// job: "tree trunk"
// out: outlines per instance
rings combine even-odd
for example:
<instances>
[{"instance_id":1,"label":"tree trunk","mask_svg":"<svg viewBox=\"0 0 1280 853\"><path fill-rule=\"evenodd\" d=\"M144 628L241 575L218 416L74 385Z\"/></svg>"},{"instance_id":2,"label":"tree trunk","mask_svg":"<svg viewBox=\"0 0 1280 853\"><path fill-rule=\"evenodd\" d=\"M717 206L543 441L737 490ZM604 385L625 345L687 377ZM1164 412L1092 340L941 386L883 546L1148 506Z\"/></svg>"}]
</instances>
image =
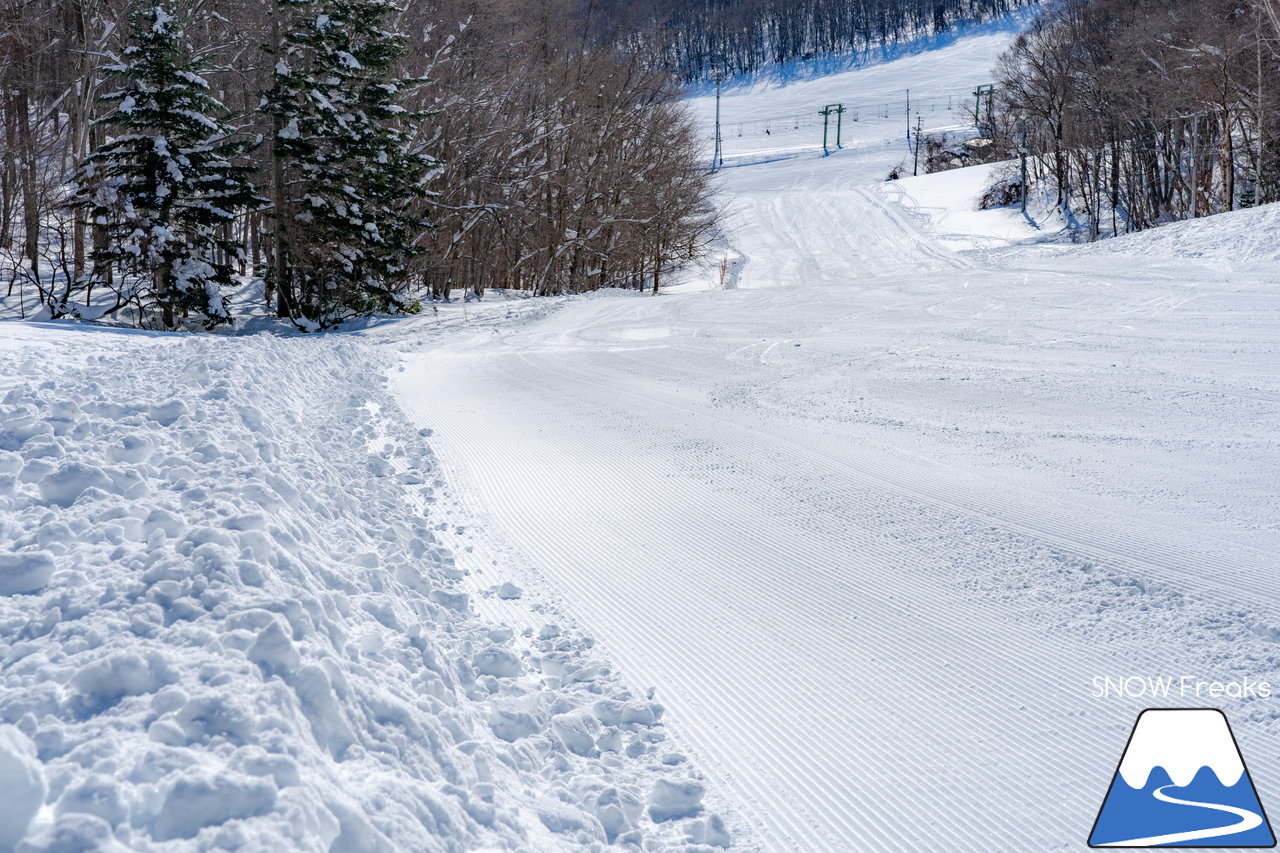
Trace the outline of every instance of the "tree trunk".
<instances>
[{"instance_id":1,"label":"tree trunk","mask_svg":"<svg viewBox=\"0 0 1280 853\"><path fill-rule=\"evenodd\" d=\"M39 265L40 215L36 179L37 164L35 155L28 96L20 92L14 100L18 127L21 189L23 198L24 253L31 267L31 276L44 299L44 289L41 283Z\"/></svg>"}]
</instances>

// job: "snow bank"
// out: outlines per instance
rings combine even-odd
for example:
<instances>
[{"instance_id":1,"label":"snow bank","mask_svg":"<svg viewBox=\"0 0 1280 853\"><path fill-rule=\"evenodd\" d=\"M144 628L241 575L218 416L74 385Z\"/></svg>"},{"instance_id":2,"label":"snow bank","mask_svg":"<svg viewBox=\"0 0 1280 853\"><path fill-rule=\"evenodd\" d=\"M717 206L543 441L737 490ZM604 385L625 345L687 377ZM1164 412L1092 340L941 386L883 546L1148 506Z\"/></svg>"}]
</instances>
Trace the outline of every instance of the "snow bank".
<instances>
[{"instance_id":1,"label":"snow bank","mask_svg":"<svg viewBox=\"0 0 1280 853\"><path fill-rule=\"evenodd\" d=\"M1208 217L1177 222L1140 232L1102 240L1078 250L1084 254L1128 254L1167 261L1204 259L1216 262L1270 264L1280 261L1280 243L1274 236L1280 231L1280 204L1269 204L1263 206L1219 214Z\"/></svg>"},{"instance_id":2,"label":"snow bank","mask_svg":"<svg viewBox=\"0 0 1280 853\"><path fill-rule=\"evenodd\" d=\"M9 356L0 405L0 849L30 852L86 849L420 851L472 849L593 849L615 841L659 849L727 843L716 815L681 824L673 818L697 813L696 803L664 782L662 707L627 692L591 650L591 641L567 625L516 635L473 614L453 558L415 507L439 485L423 436L409 428L382 390L381 365L368 346L342 340L176 339L168 346L134 346L127 335L89 352L80 344L103 336L79 332Z\"/></svg>"},{"instance_id":3,"label":"snow bank","mask_svg":"<svg viewBox=\"0 0 1280 853\"><path fill-rule=\"evenodd\" d=\"M1046 196L1029 200L1030 220L1015 207L979 210L981 196L1003 170L1012 169L1012 162L968 167L883 183L880 188L889 198L920 217L940 244L957 251L1038 243L1037 251L1055 254L1067 252L1078 258L1130 255L1170 263L1199 260L1229 264L1272 264L1280 260L1280 243L1271 236L1280 229L1280 205L1273 204L1168 224L1136 233L1109 238L1107 230L1095 244L1071 243L1071 233Z\"/></svg>"},{"instance_id":4,"label":"snow bank","mask_svg":"<svg viewBox=\"0 0 1280 853\"><path fill-rule=\"evenodd\" d=\"M1014 206L983 210L979 209L980 200L1000 170L1007 168L1007 163L979 165L910 177L881 184L881 189L892 199L925 220L940 244L957 251L988 247L1000 247L1044 239L1046 231L1038 228ZM1055 225L1046 230L1053 231L1060 227Z\"/></svg>"}]
</instances>

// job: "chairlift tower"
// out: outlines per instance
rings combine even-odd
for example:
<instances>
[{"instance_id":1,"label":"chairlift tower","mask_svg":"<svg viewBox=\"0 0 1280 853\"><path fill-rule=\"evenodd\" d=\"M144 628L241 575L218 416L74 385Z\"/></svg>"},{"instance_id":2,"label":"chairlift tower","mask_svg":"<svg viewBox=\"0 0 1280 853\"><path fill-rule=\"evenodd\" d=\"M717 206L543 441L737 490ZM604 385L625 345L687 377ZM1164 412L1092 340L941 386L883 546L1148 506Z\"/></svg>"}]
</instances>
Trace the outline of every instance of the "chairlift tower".
<instances>
[{"instance_id":1,"label":"chairlift tower","mask_svg":"<svg viewBox=\"0 0 1280 853\"><path fill-rule=\"evenodd\" d=\"M916 120L914 151L913 177L919 175L919 157L922 138L922 115L917 111Z\"/></svg>"},{"instance_id":2,"label":"chairlift tower","mask_svg":"<svg viewBox=\"0 0 1280 853\"><path fill-rule=\"evenodd\" d=\"M714 79L716 87L715 118L715 133L713 158L711 171L714 172L723 167L723 140L721 116L721 96L724 71L723 57L712 58Z\"/></svg>"},{"instance_id":3,"label":"chairlift tower","mask_svg":"<svg viewBox=\"0 0 1280 853\"><path fill-rule=\"evenodd\" d=\"M985 96L987 103L988 134L994 135L994 107L993 103L995 87L993 83L978 86L974 91L975 101L975 127L982 132L982 101Z\"/></svg>"},{"instance_id":4,"label":"chairlift tower","mask_svg":"<svg viewBox=\"0 0 1280 853\"><path fill-rule=\"evenodd\" d=\"M823 152L826 157L829 153L828 137L830 117L834 114L837 120L836 135L836 147L839 151L842 147L841 142L842 116L845 111L844 104L828 104L819 113L824 119Z\"/></svg>"}]
</instances>

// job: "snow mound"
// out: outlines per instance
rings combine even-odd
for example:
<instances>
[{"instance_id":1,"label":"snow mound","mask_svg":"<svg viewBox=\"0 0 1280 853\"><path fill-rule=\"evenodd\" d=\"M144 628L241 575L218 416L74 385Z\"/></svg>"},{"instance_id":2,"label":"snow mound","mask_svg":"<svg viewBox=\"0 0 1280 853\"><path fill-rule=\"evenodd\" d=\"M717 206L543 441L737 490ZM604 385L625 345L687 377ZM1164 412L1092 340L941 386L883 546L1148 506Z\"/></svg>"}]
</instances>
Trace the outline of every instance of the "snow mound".
<instances>
[{"instance_id":1,"label":"snow mound","mask_svg":"<svg viewBox=\"0 0 1280 853\"><path fill-rule=\"evenodd\" d=\"M997 248L1043 239L1045 235L1014 207L1006 207L982 210L979 205L984 192L994 181L999 170L1008 167L1004 162L966 167L883 182L879 187L889 198L916 215L922 224L926 225L941 245L958 252L980 248Z\"/></svg>"},{"instance_id":2,"label":"snow mound","mask_svg":"<svg viewBox=\"0 0 1280 853\"><path fill-rule=\"evenodd\" d=\"M1083 258L1128 255L1167 264L1203 260L1219 264L1273 264L1280 260L1280 244L1270 236L1280 229L1280 203L1171 223L1140 232L1109 237L1109 221L1099 240L1092 243L1072 243L1069 230L1046 196L1029 200L1030 219L1013 206L979 210L980 198L1001 172L1012 169L1014 163L996 163L957 169L884 182L879 187L887 197L915 215L941 245L953 250L995 249L1035 243L1039 252Z\"/></svg>"},{"instance_id":3,"label":"snow mound","mask_svg":"<svg viewBox=\"0 0 1280 853\"><path fill-rule=\"evenodd\" d=\"M683 780L664 780L659 781L651 795L649 810L655 820L664 821L694 816L701 811L701 802L705 792L704 785L691 779Z\"/></svg>"},{"instance_id":4,"label":"snow mound","mask_svg":"<svg viewBox=\"0 0 1280 853\"><path fill-rule=\"evenodd\" d=\"M1172 223L1140 232L1103 240L1076 250L1084 253L1137 255L1166 261L1203 259L1222 262L1257 263L1274 263L1280 260L1280 243L1274 236L1280 228L1280 204L1269 205L1218 214L1212 216Z\"/></svg>"},{"instance_id":5,"label":"snow mound","mask_svg":"<svg viewBox=\"0 0 1280 853\"><path fill-rule=\"evenodd\" d=\"M47 583L53 573L53 562L48 554L40 551L33 551L11 554L0 554L0 595L10 595L18 593L27 593L37 591Z\"/></svg>"},{"instance_id":6,"label":"snow mound","mask_svg":"<svg viewBox=\"0 0 1280 853\"><path fill-rule=\"evenodd\" d=\"M618 841L656 850L685 848L684 830L657 821L690 808L659 788L657 819L643 809L669 771L660 759L662 708L627 691L572 625L517 633L477 617L460 585L462 574L406 491L429 494L437 477L429 449L372 377L387 372L371 348L352 340L174 339L168 346L102 345L99 334L52 335L40 352L17 352L0 380L0 477L0 850L246 849L361 851L495 849L592 849Z\"/></svg>"}]
</instances>

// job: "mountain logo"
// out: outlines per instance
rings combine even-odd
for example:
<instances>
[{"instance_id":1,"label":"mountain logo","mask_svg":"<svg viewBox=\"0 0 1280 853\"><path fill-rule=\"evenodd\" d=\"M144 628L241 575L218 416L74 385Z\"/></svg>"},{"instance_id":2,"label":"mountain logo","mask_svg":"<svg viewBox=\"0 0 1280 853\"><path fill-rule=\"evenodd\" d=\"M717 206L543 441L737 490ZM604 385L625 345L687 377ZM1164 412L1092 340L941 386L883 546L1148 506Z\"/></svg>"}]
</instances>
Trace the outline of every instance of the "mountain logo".
<instances>
[{"instance_id":1,"label":"mountain logo","mask_svg":"<svg viewBox=\"0 0 1280 853\"><path fill-rule=\"evenodd\" d=\"M1218 709L1148 709L1140 713L1089 837L1090 848L1202 847L1229 848L1275 848L1275 838L1225 715Z\"/></svg>"}]
</instances>

